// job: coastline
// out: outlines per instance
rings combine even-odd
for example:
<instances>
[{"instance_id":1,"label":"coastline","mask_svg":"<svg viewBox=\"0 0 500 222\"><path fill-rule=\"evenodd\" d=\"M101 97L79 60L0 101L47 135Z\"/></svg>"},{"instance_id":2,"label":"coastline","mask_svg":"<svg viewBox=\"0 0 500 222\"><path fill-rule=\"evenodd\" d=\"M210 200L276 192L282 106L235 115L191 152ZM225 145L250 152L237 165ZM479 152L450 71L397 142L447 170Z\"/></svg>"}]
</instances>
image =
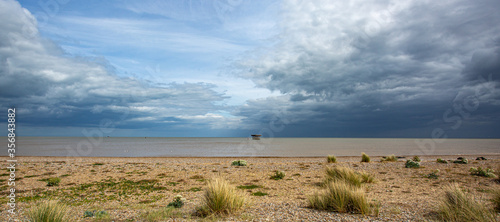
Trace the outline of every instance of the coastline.
<instances>
[{"instance_id":1,"label":"coastline","mask_svg":"<svg viewBox=\"0 0 500 222\"><path fill-rule=\"evenodd\" d=\"M500 171L500 153L491 155L442 155L422 156L422 168L416 169L404 168L404 160L411 158L410 156L397 162L379 162L381 156L371 156L372 163L360 163L360 156L338 156L336 164L328 164L325 157L22 157L17 157L18 161L17 176L21 178L16 186L20 209L24 211L38 201L49 198L56 199L74 204L71 208L72 221L93 221L83 218L83 211L103 209L109 212L114 221L139 220L146 212L164 207L177 195L181 195L187 199L186 205L179 210L180 220L200 220L191 214L201 202L201 198L206 181L217 176L222 176L235 186L256 185L255 189L243 189L251 203L238 214L227 217L220 220L250 221L275 220L285 221L308 220L357 221L361 220L376 221L411 221L430 220L438 202L443 194L442 189L454 181L487 204L491 189L500 189L500 184L489 178L470 175L469 167L491 168ZM345 166L372 174L377 182L368 186L365 191L370 199L375 199L381 203L380 214L376 216L369 216L321 211L307 208L307 197L320 189L318 185L323 179L325 166ZM129 189L124 197L116 194L124 187L108 187L113 184L126 184L127 180L136 184L152 181L157 190ZM444 164L436 163L436 159L454 160L459 156L465 157L470 160L469 164ZM50 187L42 180L51 177L61 177L61 185ZM270 176L276 169L286 173L284 180L270 180ZM2 192L2 211L0 218L6 219L6 194ZM231 162L237 159L247 160L248 166L243 167L231 166ZM429 179L424 176L439 168L439 179ZM264 196L253 196L257 192L268 193ZM480 156L485 156L488 160L474 160ZM108 186L99 191L98 187L104 185ZM0 157L4 162L8 157Z\"/></svg>"}]
</instances>

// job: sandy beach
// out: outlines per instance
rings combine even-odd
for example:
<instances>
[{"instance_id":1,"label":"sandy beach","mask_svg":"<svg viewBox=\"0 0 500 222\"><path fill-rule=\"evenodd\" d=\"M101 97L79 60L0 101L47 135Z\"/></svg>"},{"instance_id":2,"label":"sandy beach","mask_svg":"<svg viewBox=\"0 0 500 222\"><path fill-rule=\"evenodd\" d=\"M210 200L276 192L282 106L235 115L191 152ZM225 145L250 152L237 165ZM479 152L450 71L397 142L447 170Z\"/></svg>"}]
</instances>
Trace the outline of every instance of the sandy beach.
<instances>
[{"instance_id":1,"label":"sandy beach","mask_svg":"<svg viewBox=\"0 0 500 222\"><path fill-rule=\"evenodd\" d=\"M337 157L337 163L327 163L326 157L306 158L173 158L128 158L28 157L18 157L16 192L19 210L23 219L26 210L37 202L46 199L55 199L70 205L70 213L71 221L96 221L91 218L83 218L84 212L88 210L104 210L109 213L110 219L100 221L144 221L144 214L165 207L177 194L186 198L186 203L170 220L180 221L199 220L203 219L192 214L200 204L206 181L217 176L223 177L246 193L250 203L237 214L215 219L226 221L428 221L434 219L439 199L443 196L443 188L454 181L473 195L480 201L489 204L492 189L500 189L500 184L495 179L470 175L469 170L472 166L500 170L500 155L483 156L488 160L476 160L477 156L462 156L470 160L468 164L437 163L436 158L454 161L459 156L421 156L421 168L415 169L405 168L405 161L409 156L396 162L380 162L381 157L371 156L371 163L360 163L360 156L350 157ZM356 170L368 172L376 178L376 183L370 184L364 187L369 199L380 203L379 216L328 212L308 208L307 196L320 189L319 184L323 181L325 166L347 166ZM9 176L6 172L0 178L4 184L2 188L1 220L6 221L8 187L6 181ZM47 186L46 178L57 177L61 179L59 186ZM285 172L286 176L281 180L273 180L269 177L277 170ZM231 166L231 161L239 159L246 160L249 166ZM425 176L438 169L438 179L430 179Z\"/></svg>"}]
</instances>

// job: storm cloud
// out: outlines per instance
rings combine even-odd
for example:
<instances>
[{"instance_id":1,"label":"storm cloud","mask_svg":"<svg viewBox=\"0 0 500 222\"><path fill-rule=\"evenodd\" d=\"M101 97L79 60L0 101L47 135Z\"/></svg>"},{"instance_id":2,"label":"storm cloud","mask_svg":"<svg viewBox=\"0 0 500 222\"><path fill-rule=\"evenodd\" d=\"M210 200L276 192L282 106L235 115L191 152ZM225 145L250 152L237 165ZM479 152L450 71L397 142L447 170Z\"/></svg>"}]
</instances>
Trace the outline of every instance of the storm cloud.
<instances>
[{"instance_id":1,"label":"storm cloud","mask_svg":"<svg viewBox=\"0 0 500 222\"><path fill-rule=\"evenodd\" d=\"M498 137L499 94L498 83L500 75L500 28L499 1L447 1L443 2L417 1L394 2L386 1L284 1L280 38L274 46L248 55L234 64L237 75L253 80L258 86L281 92L283 96L252 101L238 110L236 115L247 116L244 120L247 124L259 122L263 128L277 115L287 120L284 128L274 133L278 135L310 136L401 137L429 137L434 128L441 127L449 132L450 137Z\"/></svg>"}]
</instances>

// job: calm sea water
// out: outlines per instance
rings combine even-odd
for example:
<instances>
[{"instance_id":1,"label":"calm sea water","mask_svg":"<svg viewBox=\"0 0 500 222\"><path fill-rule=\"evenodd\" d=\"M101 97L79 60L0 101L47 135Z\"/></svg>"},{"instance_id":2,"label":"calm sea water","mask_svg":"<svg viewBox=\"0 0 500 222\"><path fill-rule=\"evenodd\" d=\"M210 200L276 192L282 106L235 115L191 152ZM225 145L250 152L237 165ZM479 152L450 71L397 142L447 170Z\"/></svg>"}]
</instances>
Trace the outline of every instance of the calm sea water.
<instances>
[{"instance_id":1,"label":"calm sea water","mask_svg":"<svg viewBox=\"0 0 500 222\"><path fill-rule=\"evenodd\" d=\"M192 156L207 157L239 156L243 157L256 156L302 157L325 156L329 154L340 156L356 156L363 152L372 155L444 155L467 154L500 154L500 139L449 139L437 141L427 140L424 147L421 139L395 139L385 138L381 139L345 138L263 138L259 140L253 140L249 138L155 138L133 137L98 138L70 137L16 137L17 156L72 156L127 157L188 157Z\"/></svg>"}]
</instances>

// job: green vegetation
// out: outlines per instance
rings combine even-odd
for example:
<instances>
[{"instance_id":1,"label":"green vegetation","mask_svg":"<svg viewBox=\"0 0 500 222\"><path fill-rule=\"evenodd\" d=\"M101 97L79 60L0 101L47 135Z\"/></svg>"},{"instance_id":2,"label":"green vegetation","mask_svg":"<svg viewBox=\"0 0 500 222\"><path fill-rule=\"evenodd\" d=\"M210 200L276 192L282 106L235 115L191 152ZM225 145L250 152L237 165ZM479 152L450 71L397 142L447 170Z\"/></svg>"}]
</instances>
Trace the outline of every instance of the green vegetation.
<instances>
[{"instance_id":1,"label":"green vegetation","mask_svg":"<svg viewBox=\"0 0 500 222\"><path fill-rule=\"evenodd\" d=\"M468 164L468 159L460 157L458 158L456 159L458 160L453 161L453 163L462 164Z\"/></svg>"},{"instance_id":2,"label":"green vegetation","mask_svg":"<svg viewBox=\"0 0 500 222\"><path fill-rule=\"evenodd\" d=\"M440 158L439 158L435 161L438 163L442 163L446 164L449 162L446 160L444 160Z\"/></svg>"},{"instance_id":3,"label":"green vegetation","mask_svg":"<svg viewBox=\"0 0 500 222\"><path fill-rule=\"evenodd\" d=\"M440 216L443 221L479 221L477 222L495 221L495 215L483 205L475 201L472 195L467 194L462 191L457 184L451 184L445 191L445 197L441 201L441 203L438 212Z\"/></svg>"},{"instance_id":4,"label":"green vegetation","mask_svg":"<svg viewBox=\"0 0 500 222\"><path fill-rule=\"evenodd\" d=\"M281 171L275 171L275 174L270 177L270 179L279 180L283 179L285 177L285 173Z\"/></svg>"},{"instance_id":5,"label":"green vegetation","mask_svg":"<svg viewBox=\"0 0 500 222\"><path fill-rule=\"evenodd\" d=\"M95 217L95 219L100 220L105 219L109 219L110 217L109 213L106 213L108 212L101 210L103 211L99 211L93 210L95 211L88 211L88 210L84 212L84 218L91 217Z\"/></svg>"},{"instance_id":6,"label":"green vegetation","mask_svg":"<svg viewBox=\"0 0 500 222\"><path fill-rule=\"evenodd\" d=\"M253 193L250 195L257 196L265 196L269 194L267 193L266 193L258 191L258 192Z\"/></svg>"},{"instance_id":7,"label":"green vegetation","mask_svg":"<svg viewBox=\"0 0 500 222\"><path fill-rule=\"evenodd\" d=\"M393 154L387 157L383 157L381 160L381 162L394 162L398 161L396 156Z\"/></svg>"},{"instance_id":8,"label":"green vegetation","mask_svg":"<svg viewBox=\"0 0 500 222\"><path fill-rule=\"evenodd\" d=\"M493 191L493 197L492 201L494 205L494 210L495 208L496 212L500 213L500 189L497 189Z\"/></svg>"},{"instance_id":9,"label":"green vegetation","mask_svg":"<svg viewBox=\"0 0 500 222\"><path fill-rule=\"evenodd\" d=\"M30 221L37 222L66 222L67 220L66 216L69 208L65 205L56 201L44 201L39 203L38 203L27 212L27 215Z\"/></svg>"},{"instance_id":10,"label":"green vegetation","mask_svg":"<svg viewBox=\"0 0 500 222\"><path fill-rule=\"evenodd\" d=\"M172 220L172 218L178 218L189 219L189 215L186 215L186 217L182 217L185 216L175 208L173 207L164 207L159 209L152 211L147 212L141 215L141 218L145 221L149 222L168 221Z\"/></svg>"},{"instance_id":11,"label":"green vegetation","mask_svg":"<svg viewBox=\"0 0 500 222\"><path fill-rule=\"evenodd\" d=\"M167 205L169 207L180 208L185 204L183 203L187 200L180 195L178 195L174 197L174 200Z\"/></svg>"},{"instance_id":12,"label":"green vegetation","mask_svg":"<svg viewBox=\"0 0 500 222\"><path fill-rule=\"evenodd\" d=\"M245 185L237 186L237 188L242 189L251 189L260 188L260 186L258 185L251 184L249 185Z\"/></svg>"},{"instance_id":13,"label":"green vegetation","mask_svg":"<svg viewBox=\"0 0 500 222\"><path fill-rule=\"evenodd\" d=\"M244 160L235 160L237 161L233 161L231 165L236 166L247 166L247 162Z\"/></svg>"},{"instance_id":14,"label":"green vegetation","mask_svg":"<svg viewBox=\"0 0 500 222\"><path fill-rule=\"evenodd\" d=\"M426 177L430 179L438 179L439 175L437 173L441 172L439 170L439 169L436 170L427 175Z\"/></svg>"},{"instance_id":15,"label":"green vegetation","mask_svg":"<svg viewBox=\"0 0 500 222\"><path fill-rule=\"evenodd\" d=\"M366 155L363 151L362 156L361 162L370 162L370 158L367 154Z\"/></svg>"},{"instance_id":16,"label":"green vegetation","mask_svg":"<svg viewBox=\"0 0 500 222\"><path fill-rule=\"evenodd\" d=\"M405 168L418 168L420 167L420 163L418 162L416 162L412 160L407 160L407 162L405 164Z\"/></svg>"},{"instance_id":17,"label":"green vegetation","mask_svg":"<svg viewBox=\"0 0 500 222\"><path fill-rule=\"evenodd\" d=\"M327 168L326 171L325 185L333 181L333 182L338 181L343 181L350 185L357 187L360 187L362 183L373 183L375 179L374 178L373 176L367 173L361 172L357 172L350 168L344 167L334 167L332 168Z\"/></svg>"},{"instance_id":18,"label":"green vegetation","mask_svg":"<svg viewBox=\"0 0 500 222\"><path fill-rule=\"evenodd\" d=\"M61 180L60 178L56 177L52 177L50 178L45 179L41 179L38 181L43 181L47 183L47 186L58 186Z\"/></svg>"},{"instance_id":19,"label":"green vegetation","mask_svg":"<svg viewBox=\"0 0 500 222\"><path fill-rule=\"evenodd\" d=\"M202 216L225 214L229 214L237 211L243 207L246 200L242 193L228 183L227 181L222 178L216 178L209 181L205 190L204 194L202 198L203 205L197 209L198 213Z\"/></svg>"},{"instance_id":20,"label":"green vegetation","mask_svg":"<svg viewBox=\"0 0 500 222\"><path fill-rule=\"evenodd\" d=\"M415 162L421 162L421 159L417 156L415 156L411 159Z\"/></svg>"},{"instance_id":21,"label":"green vegetation","mask_svg":"<svg viewBox=\"0 0 500 222\"><path fill-rule=\"evenodd\" d=\"M339 180L341 181L330 182L326 185L326 189L319 193L316 193L308 197L309 206L315 209L332 211L342 213L357 213L366 214L370 213L371 207L365 195L361 189L354 187L346 182Z\"/></svg>"},{"instance_id":22,"label":"green vegetation","mask_svg":"<svg viewBox=\"0 0 500 222\"><path fill-rule=\"evenodd\" d=\"M333 155L328 155L327 158L327 162L330 163L336 163L337 161L336 157Z\"/></svg>"},{"instance_id":23,"label":"green vegetation","mask_svg":"<svg viewBox=\"0 0 500 222\"><path fill-rule=\"evenodd\" d=\"M496 177L495 172L494 170L488 168L484 169L483 169L480 167L476 168L472 167L469 170L469 171L471 174L472 175L487 177L495 178Z\"/></svg>"},{"instance_id":24,"label":"green vegetation","mask_svg":"<svg viewBox=\"0 0 500 222\"><path fill-rule=\"evenodd\" d=\"M93 163L94 166L97 166L104 165L104 163Z\"/></svg>"}]
</instances>

